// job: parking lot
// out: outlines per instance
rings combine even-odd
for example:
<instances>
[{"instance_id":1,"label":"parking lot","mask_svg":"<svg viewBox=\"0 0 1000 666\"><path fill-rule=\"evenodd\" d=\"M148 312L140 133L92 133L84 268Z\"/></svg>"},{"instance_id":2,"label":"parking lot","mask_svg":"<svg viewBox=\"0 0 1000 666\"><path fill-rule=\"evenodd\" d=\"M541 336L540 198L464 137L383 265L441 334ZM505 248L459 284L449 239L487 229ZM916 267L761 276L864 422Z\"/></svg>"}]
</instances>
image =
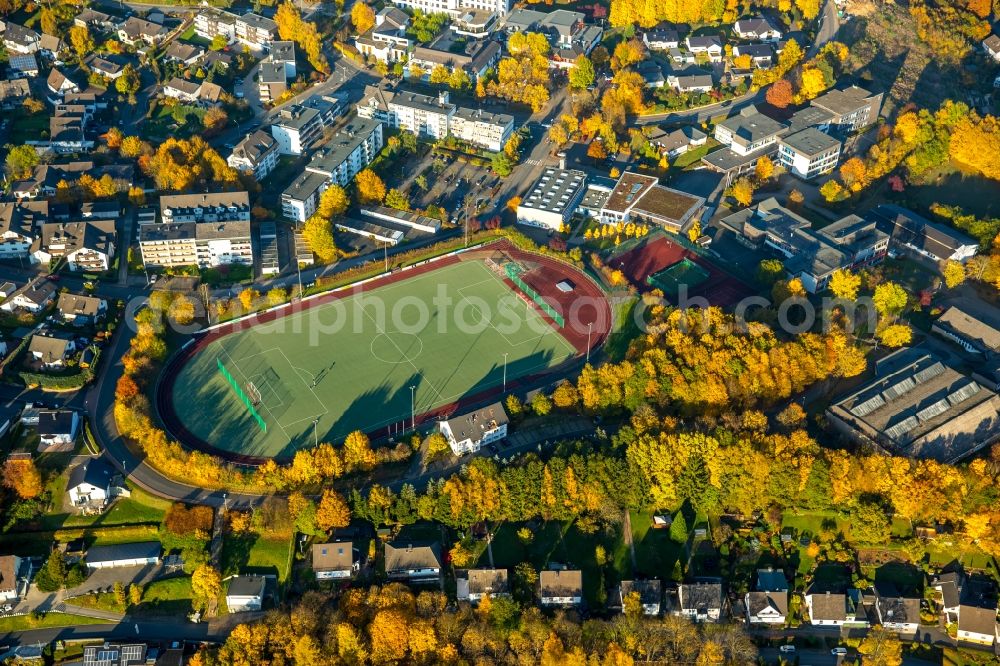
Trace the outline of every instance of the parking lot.
<instances>
[{"instance_id":1,"label":"parking lot","mask_svg":"<svg viewBox=\"0 0 1000 666\"><path fill-rule=\"evenodd\" d=\"M396 187L401 187L410 197L413 209L423 209L433 205L441 206L447 211L450 219L459 219L466 195L473 194L472 204L474 212L486 206L498 192L501 179L487 166L478 166L460 160L456 157L435 156L431 151L424 156L407 161L401 170L408 175Z\"/></svg>"}]
</instances>

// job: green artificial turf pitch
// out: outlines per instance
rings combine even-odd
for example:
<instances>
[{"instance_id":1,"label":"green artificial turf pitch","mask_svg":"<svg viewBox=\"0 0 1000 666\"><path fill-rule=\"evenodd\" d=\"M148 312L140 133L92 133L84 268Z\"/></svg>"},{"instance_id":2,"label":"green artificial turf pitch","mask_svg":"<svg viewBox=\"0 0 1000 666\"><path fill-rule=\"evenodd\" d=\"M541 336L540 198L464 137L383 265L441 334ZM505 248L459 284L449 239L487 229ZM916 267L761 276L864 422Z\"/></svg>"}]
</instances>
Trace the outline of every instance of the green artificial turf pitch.
<instances>
[{"instance_id":1,"label":"green artificial turf pitch","mask_svg":"<svg viewBox=\"0 0 1000 666\"><path fill-rule=\"evenodd\" d=\"M706 270L687 258L684 258L677 262L648 277L646 282L651 286L661 289L666 295L677 296L681 283L693 288L709 280L709 274Z\"/></svg>"},{"instance_id":2,"label":"green artificial turf pitch","mask_svg":"<svg viewBox=\"0 0 1000 666\"><path fill-rule=\"evenodd\" d=\"M182 367L173 387L174 412L190 432L216 448L245 455L286 459L317 441L340 442L350 431L361 430L375 434L393 432L411 417L411 385L414 389L414 411L418 415L503 383L504 354L507 354L507 381L551 367L575 355L573 347L481 261L470 259L227 335L207 345ZM249 394L255 386L260 398L257 410L267 425L264 432L217 368L217 358ZM441 293L452 302L441 306ZM422 308L428 314L422 322L418 314Z\"/></svg>"}]
</instances>

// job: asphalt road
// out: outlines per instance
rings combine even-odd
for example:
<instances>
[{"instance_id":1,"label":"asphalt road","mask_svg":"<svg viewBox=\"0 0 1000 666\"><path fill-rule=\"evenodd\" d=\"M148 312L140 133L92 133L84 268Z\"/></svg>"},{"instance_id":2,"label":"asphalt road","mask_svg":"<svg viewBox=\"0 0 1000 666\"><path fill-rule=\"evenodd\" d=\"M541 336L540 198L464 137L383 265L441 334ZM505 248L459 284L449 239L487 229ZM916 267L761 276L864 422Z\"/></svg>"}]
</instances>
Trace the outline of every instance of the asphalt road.
<instances>
[{"instance_id":1,"label":"asphalt road","mask_svg":"<svg viewBox=\"0 0 1000 666\"><path fill-rule=\"evenodd\" d=\"M57 640L65 641L94 639L115 640L133 640L137 638L147 641L223 642L237 624L250 621L258 617L258 612L249 614L235 614L213 622L194 623L183 620L158 619L155 621L137 622L126 620L122 622L96 625L87 625L6 633L0 637L0 642L7 645L45 645Z\"/></svg>"}]
</instances>

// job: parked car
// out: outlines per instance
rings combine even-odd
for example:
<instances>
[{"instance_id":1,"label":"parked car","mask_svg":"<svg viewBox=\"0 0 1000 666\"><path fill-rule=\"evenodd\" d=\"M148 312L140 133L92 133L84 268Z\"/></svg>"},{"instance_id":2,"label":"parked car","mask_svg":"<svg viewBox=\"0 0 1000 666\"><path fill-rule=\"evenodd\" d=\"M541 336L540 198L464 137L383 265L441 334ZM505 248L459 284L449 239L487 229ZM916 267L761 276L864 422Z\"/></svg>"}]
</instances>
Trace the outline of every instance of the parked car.
<instances>
[{"instance_id":1,"label":"parked car","mask_svg":"<svg viewBox=\"0 0 1000 666\"><path fill-rule=\"evenodd\" d=\"M794 645L783 645L779 647L779 652L786 654L795 653L796 649Z\"/></svg>"},{"instance_id":2,"label":"parked car","mask_svg":"<svg viewBox=\"0 0 1000 666\"><path fill-rule=\"evenodd\" d=\"M835 656L846 656L848 653L847 648L843 647L836 647L831 650L831 654Z\"/></svg>"}]
</instances>

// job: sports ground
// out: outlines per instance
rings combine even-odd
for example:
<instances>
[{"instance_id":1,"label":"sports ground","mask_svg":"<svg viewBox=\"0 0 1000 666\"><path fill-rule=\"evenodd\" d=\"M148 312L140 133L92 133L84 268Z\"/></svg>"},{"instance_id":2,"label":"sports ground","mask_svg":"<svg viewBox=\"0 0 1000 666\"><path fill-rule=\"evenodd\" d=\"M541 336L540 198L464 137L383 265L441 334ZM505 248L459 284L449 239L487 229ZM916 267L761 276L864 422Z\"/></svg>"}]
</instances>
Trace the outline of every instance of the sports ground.
<instances>
[{"instance_id":1,"label":"sports ground","mask_svg":"<svg viewBox=\"0 0 1000 666\"><path fill-rule=\"evenodd\" d=\"M202 340L166 384L172 416L196 440L240 457L286 458L318 441L338 442L353 429L375 434L391 434L410 424L411 416L425 414L502 385L506 358L506 386L525 376L540 374L580 353L536 307L519 297L508 282L481 259L449 262L391 283L359 291L249 327L240 327ZM236 386L246 394L259 415L259 422L239 395ZM442 287L452 302L443 306L439 295ZM219 367L220 363L233 379L228 381Z\"/></svg>"}]
</instances>

